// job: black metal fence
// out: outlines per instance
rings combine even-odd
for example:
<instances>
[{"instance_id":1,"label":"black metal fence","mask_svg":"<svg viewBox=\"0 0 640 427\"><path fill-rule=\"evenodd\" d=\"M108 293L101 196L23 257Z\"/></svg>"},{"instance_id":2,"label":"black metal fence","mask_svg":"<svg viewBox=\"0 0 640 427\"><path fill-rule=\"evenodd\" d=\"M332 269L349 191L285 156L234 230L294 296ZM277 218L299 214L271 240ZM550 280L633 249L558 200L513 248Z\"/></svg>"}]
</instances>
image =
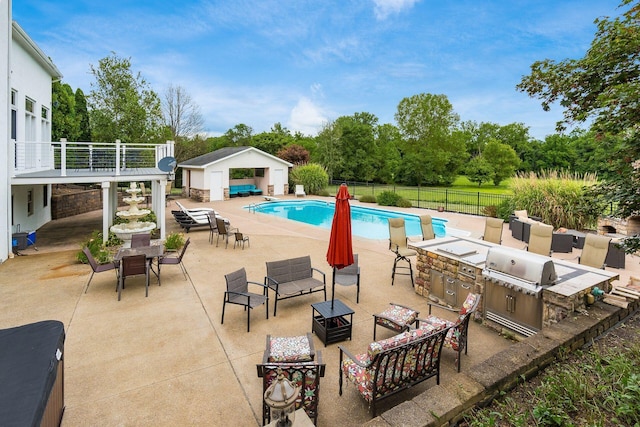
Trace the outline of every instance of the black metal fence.
<instances>
[{"instance_id":1,"label":"black metal fence","mask_svg":"<svg viewBox=\"0 0 640 427\"><path fill-rule=\"evenodd\" d=\"M509 199L508 195L437 188L423 187L414 187L347 181L349 193L357 198L364 195L371 195L375 197L383 191L392 191L410 201L414 207L483 216L495 216L497 207L504 201ZM330 193L335 194L339 185L346 181L332 181L328 189Z\"/></svg>"}]
</instances>

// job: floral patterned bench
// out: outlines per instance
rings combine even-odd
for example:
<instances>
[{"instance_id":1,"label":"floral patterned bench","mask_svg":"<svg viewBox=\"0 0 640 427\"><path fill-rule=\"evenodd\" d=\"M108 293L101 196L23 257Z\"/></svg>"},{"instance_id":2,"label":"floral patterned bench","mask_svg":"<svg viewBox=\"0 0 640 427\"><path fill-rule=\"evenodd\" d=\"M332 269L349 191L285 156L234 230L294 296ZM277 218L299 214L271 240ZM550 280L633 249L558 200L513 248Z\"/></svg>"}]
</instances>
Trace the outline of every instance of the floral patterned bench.
<instances>
[{"instance_id":1,"label":"floral patterned bench","mask_svg":"<svg viewBox=\"0 0 640 427\"><path fill-rule=\"evenodd\" d=\"M354 355L340 345L339 394L342 395L343 376L355 384L358 391L369 404L370 410L375 418L377 401L390 396L425 380L435 376L438 385L440 378L440 355L446 335L450 329L437 326L423 326L418 329L414 329L384 340L376 341L371 343L366 353Z\"/></svg>"}]
</instances>

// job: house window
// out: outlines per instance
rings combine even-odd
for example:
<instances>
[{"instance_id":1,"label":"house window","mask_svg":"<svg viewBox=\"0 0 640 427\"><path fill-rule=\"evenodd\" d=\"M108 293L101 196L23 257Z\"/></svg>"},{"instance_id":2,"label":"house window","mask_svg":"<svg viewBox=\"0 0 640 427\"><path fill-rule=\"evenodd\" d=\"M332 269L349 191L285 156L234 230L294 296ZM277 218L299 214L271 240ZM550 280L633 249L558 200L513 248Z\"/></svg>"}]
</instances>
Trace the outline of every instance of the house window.
<instances>
[{"instance_id":1,"label":"house window","mask_svg":"<svg viewBox=\"0 0 640 427\"><path fill-rule=\"evenodd\" d=\"M50 141L51 130L51 126L49 118L49 109L45 107L42 107L41 112L41 141Z\"/></svg>"},{"instance_id":2,"label":"house window","mask_svg":"<svg viewBox=\"0 0 640 427\"><path fill-rule=\"evenodd\" d=\"M255 168L255 177L264 177L264 168Z\"/></svg>"},{"instance_id":3,"label":"house window","mask_svg":"<svg viewBox=\"0 0 640 427\"><path fill-rule=\"evenodd\" d=\"M33 198L33 190L28 190L27 193L27 213L29 216L33 215L34 211Z\"/></svg>"},{"instance_id":4,"label":"house window","mask_svg":"<svg viewBox=\"0 0 640 427\"><path fill-rule=\"evenodd\" d=\"M11 130L11 139L16 141L17 137L17 107L16 105L17 93L15 90L11 90L11 124L10 122Z\"/></svg>"},{"instance_id":5,"label":"house window","mask_svg":"<svg viewBox=\"0 0 640 427\"><path fill-rule=\"evenodd\" d=\"M36 141L36 117L34 113L35 105L35 101L29 98L25 98L25 141Z\"/></svg>"},{"instance_id":6,"label":"house window","mask_svg":"<svg viewBox=\"0 0 640 427\"><path fill-rule=\"evenodd\" d=\"M47 207L48 205L48 199L49 195L48 194L48 185L43 185L43 207Z\"/></svg>"}]
</instances>

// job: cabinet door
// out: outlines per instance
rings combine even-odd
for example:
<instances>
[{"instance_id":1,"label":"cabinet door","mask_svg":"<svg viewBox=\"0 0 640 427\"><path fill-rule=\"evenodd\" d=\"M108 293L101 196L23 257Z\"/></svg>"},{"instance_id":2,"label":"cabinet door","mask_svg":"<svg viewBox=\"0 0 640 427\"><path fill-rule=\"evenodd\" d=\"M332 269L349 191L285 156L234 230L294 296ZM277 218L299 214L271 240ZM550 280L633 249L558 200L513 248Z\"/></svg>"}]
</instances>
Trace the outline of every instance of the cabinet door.
<instances>
[{"instance_id":1,"label":"cabinet door","mask_svg":"<svg viewBox=\"0 0 640 427\"><path fill-rule=\"evenodd\" d=\"M472 284L458 279L457 282L457 300L459 305L462 305L466 298L467 298L468 294L472 292Z\"/></svg>"},{"instance_id":2,"label":"cabinet door","mask_svg":"<svg viewBox=\"0 0 640 427\"><path fill-rule=\"evenodd\" d=\"M443 273L435 270L431 270L430 275L430 294L437 298L444 299L444 277Z\"/></svg>"},{"instance_id":3,"label":"cabinet door","mask_svg":"<svg viewBox=\"0 0 640 427\"><path fill-rule=\"evenodd\" d=\"M457 307L457 280L447 276L445 276L445 294L444 298L446 303L447 304L453 307Z\"/></svg>"}]
</instances>

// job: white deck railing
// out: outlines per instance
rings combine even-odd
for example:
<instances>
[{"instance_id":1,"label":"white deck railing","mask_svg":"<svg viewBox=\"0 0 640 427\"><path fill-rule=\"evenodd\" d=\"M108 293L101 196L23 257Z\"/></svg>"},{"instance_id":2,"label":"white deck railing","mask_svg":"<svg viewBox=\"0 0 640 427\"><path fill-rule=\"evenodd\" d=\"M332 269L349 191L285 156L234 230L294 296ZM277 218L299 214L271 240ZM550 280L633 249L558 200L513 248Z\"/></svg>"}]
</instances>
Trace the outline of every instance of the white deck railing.
<instances>
[{"instance_id":1,"label":"white deck railing","mask_svg":"<svg viewBox=\"0 0 640 427\"><path fill-rule=\"evenodd\" d=\"M51 170L60 170L61 176L67 176L68 170L79 171L101 171L117 175L124 170L146 168L156 168L160 160L165 157L174 157L174 141L168 141L164 144L144 144L122 143L118 140L112 143L86 142L69 142L62 140L58 142L38 142L14 141L14 176L27 173Z\"/></svg>"}]
</instances>

